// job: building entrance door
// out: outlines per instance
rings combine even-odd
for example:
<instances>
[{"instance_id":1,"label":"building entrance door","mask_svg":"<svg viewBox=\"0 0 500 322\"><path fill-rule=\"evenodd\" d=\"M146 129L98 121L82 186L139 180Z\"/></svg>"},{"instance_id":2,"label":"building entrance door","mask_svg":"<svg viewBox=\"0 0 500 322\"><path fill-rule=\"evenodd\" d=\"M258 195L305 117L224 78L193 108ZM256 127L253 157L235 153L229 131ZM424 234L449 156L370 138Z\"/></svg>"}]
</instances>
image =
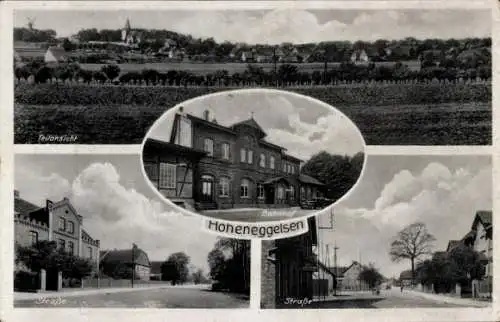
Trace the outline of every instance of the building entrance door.
<instances>
[{"instance_id":1,"label":"building entrance door","mask_svg":"<svg viewBox=\"0 0 500 322\"><path fill-rule=\"evenodd\" d=\"M205 202L212 202L214 199L214 180L212 176L210 176L204 175L206 176L202 176L202 181L201 179L202 187L202 201Z\"/></svg>"},{"instance_id":2,"label":"building entrance door","mask_svg":"<svg viewBox=\"0 0 500 322\"><path fill-rule=\"evenodd\" d=\"M274 204L275 196L275 190L273 186L271 185L267 185L265 188L265 196L266 204Z\"/></svg>"}]
</instances>

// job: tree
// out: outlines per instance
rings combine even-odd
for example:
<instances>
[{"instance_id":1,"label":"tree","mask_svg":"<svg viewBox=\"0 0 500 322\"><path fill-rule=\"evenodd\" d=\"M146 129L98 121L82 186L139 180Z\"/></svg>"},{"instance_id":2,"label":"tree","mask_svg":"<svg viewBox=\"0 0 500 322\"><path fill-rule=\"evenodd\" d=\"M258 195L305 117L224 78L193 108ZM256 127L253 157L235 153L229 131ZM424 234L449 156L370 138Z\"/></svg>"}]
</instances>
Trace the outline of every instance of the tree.
<instances>
[{"instance_id":1,"label":"tree","mask_svg":"<svg viewBox=\"0 0 500 322\"><path fill-rule=\"evenodd\" d=\"M400 231L391 244L390 254L391 258L394 262L398 262L404 259L409 259L411 263L412 279L414 282L415 276L415 261L424 255L431 254L431 251L435 237L429 233L424 223L416 222L406 227Z\"/></svg>"},{"instance_id":2,"label":"tree","mask_svg":"<svg viewBox=\"0 0 500 322\"><path fill-rule=\"evenodd\" d=\"M109 80L113 80L117 77L119 76L120 72L121 71L119 66L114 64L109 64L101 67L101 72L104 73Z\"/></svg>"},{"instance_id":3,"label":"tree","mask_svg":"<svg viewBox=\"0 0 500 322\"><path fill-rule=\"evenodd\" d=\"M206 282L206 280L204 276L203 271L202 269L199 269L192 273L192 280L195 285L200 284Z\"/></svg>"},{"instance_id":4,"label":"tree","mask_svg":"<svg viewBox=\"0 0 500 322\"><path fill-rule=\"evenodd\" d=\"M359 277L360 279L368 284L370 288L372 288L380 284L384 279L384 277L374 265L373 263L370 263L368 267L363 267L362 271L360 273Z\"/></svg>"},{"instance_id":5,"label":"tree","mask_svg":"<svg viewBox=\"0 0 500 322\"><path fill-rule=\"evenodd\" d=\"M185 253L181 252L177 252L170 255L167 260L163 263L161 268L162 274L162 279L167 281L171 281L173 285L181 283L180 284L187 282L189 272L188 265L191 259Z\"/></svg>"},{"instance_id":6,"label":"tree","mask_svg":"<svg viewBox=\"0 0 500 322\"><path fill-rule=\"evenodd\" d=\"M357 181L361 173L364 161L364 154L361 152L351 157L338 155L333 155L325 151L322 151L312 156L303 166L301 172L317 179L325 184L325 196L330 199L337 200L350 190Z\"/></svg>"}]
</instances>

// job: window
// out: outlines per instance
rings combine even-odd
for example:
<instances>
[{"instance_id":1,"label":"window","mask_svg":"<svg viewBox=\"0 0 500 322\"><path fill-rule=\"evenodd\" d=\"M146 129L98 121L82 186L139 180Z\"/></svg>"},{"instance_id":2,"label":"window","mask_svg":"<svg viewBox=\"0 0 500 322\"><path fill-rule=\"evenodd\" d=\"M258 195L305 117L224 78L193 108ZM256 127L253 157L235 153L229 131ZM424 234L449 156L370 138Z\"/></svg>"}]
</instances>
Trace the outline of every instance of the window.
<instances>
[{"instance_id":1,"label":"window","mask_svg":"<svg viewBox=\"0 0 500 322\"><path fill-rule=\"evenodd\" d=\"M249 189L250 183L248 179L244 179L241 181L240 192L240 197L244 198L248 198L249 196Z\"/></svg>"},{"instance_id":2,"label":"window","mask_svg":"<svg viewBox=\"0 0 500 322\"><path fill-rule=\"evenodd\" d=\"M59 249L64 250L65 250L65 240L61 239L58 240L59 248Z\"/></svg>"},{"instance_id":3,"label":"window","mask_svg":"<svg viewBox=\"0 0 500 322\"><path fill-rule=\"evenodd\" d=\"M70 221L68 221L68 232L72 234L74 233L74 222Z\"/></svg>"},{"instance_id":4,"label":"window","mask_svg":"<svg viewBox=\"0 0 500 322\"><path fill-rule=\"evenodd\" d=\"M67 250L69 254L73 255L74 253L74 243L72 241L68 241L68 250Z\"/></svg>"},{"instance_id":5,"label":"window","mask_svg":"<svg viewBox=\"0 0 500 322\"><path fill-rule=\"evenodd\" d=\"M248 164L252 164L253 162L253 152L254 151L250 150L248 152Z\"/></svg>"},{"instance_id":6,"label":"window","mask_svg":"<svg viewBox=\"0 0 500 322\"><path fill-rule=\"evenodd\" d=\"M294 200L295 198L295 190L294 186L290 186L290 196L291 200Z\"/></svg>"},{"instance_id":7,"label":"window","mask_svg":"<svg viewBox=\"0 0 500 322\"><path fill-rule=\"evenodd\" d=\"M158 187L158 164L153 162L145 162L144 165L145 171L149 179L154 185L157 189Z\"/></svg>"},{"instance_id":8,"label":"window","mask_svg":"<svg viewBox=\"0 0 500 322\"><path fill-rule=\"evenodd\" d=\"M291 173L294 174L295 172L295 168L292 164L291 166Z\"/></svg>"},{"instance_id":9,"label":"window","mask_svg":"<svg viewBox=\"0 0 500 322\"><path fill-rule=\"evenodd\" d=\"M221 177L219 181L219 195L222 197L228 197L229 195L229 187L230 179L227 177Z\"/></svg>"},{"instance_id":10,"label":"window","mask_svg":"<svg viewBox=\"0 0 500 322\"><path fill-rule=\"evenodd\" d=\"M90 259L94 258L93 257L92 247L88 247L89 260Z\"/></svg>"},{"instance_id":11,"label":"window","mask_svg":"<svg viewBox=\"0 0 500 322\"><path fill-rule=\"evenodd\" d=\"M222 159L227 160L231 159L230 158L230 147L228 143L223 143L221 147L221 154Z\"/></svg>"},{"instance_id":12,"label":"window","mask_svg":"<svg viewBox=\"0 0 500 322\"><path fill-rule=\"evenodd\" d=\"M240 151L240 160L242 163L246 162L246 155L247 157L246 149L242 148Z\"/></svg>"},{"instance_id":13,"label":"window","mask_svg":"<svg viewBox=\"0 0 500 322\"><path fill-rule=\"evenodd\" d=\"M270 167L271 169L275 169L275 159L272 155L270 158Z\"/></svg>"},{"instance_id":14,"label":"window","mask_svg":"<svg viewBox=\"0 0 500 322\"><path fill-rule=\"evenodd\" d=\"M61 217L59 217L59 219L58 226L60 231L65 231L66 229L66 222L65 218Z\"/></svg>"},{"instance_id":15,"label":"window","mask_svg":"<svg viewBox=\"0 0 500 322\"><path fill-rule=\"evenodd\" d=\"M287 164L287 171L285 172L290 173L291 173L291 165L289 164Z\"/></svg>"},{"instance_id":16,"label":"window","mask_svg":"<svg viewBox=\"0 0 500 322\"><path fill-rule=\"evenodd\" d=\"M31 244L34 245L38 243L38 232L34 231L30 231L30 234Z\"/></svg>"},{"instance_id":17,"label":"window","mask_svg":"<svg viewBox=\"0 0 500 322\"><path fill-rule=\"evenodd\" d=\"M257 195L259 199L264 199L265 195L264 189L264 185L260 183L257 186Z\"/></svg>"},{"instance_id":18,"label":"window","mask_svg":"<svg viewBox=\"0 0 500 322\"><path fill-rule=\"evenodd\" d=\"M302 200L305 199L306 195L305 188L302 186L300 189L300 197Z\"/></svg>"},{"instance_id":19,"label":"window","mask_svg":"<svg viewBox=\"0 0 500 322\"><path fill-rule=\"evenodd\" d=\"M186 117L181 117L178 122L177 135L175 139L175 143L186 147L191 147L192 145L192 138L191 121Z\"/></svg>"},{"instance_id":20,"label":"window","mask_svg":"<svg viewBox=\"0 0 500 322\"><path fill-rule=\"evenodd\" d=\"M208 156L213 157L213 146L214 148L213 140L208 138L205 138L204 141L204 151L208 153Z\"/></svg>"},{"instance_id":21,"label":"window","mask_svg":"<svg viewBox=\"0 0 500 322\"><path fill-rule=\"evenodd\" d=\"M260 160L259 164L261 168L262 167L265 168L266 166L266 159L264 154L262 152L260 155Z\"/></svg>"},{"instance_id":22,"label":"window","mask_svg":"<svg viewBox=\"0 0 500 322\"><path fill-rule=\"evenodd\" d=\"M176 165L172 164L164 163L160 163L160 173L159 184L160 188L172 189L176 188Z\"/></svg>"},{"instance_id":23,"label":"window","mask_svg":"<svg viewBox=\"0 0 500 322\"><path fill-rule=\"evenodd\" d=\"M283 161L283 172L286 172L287 170L287 165L285 161Z\"/></svg>"}]
</instances>

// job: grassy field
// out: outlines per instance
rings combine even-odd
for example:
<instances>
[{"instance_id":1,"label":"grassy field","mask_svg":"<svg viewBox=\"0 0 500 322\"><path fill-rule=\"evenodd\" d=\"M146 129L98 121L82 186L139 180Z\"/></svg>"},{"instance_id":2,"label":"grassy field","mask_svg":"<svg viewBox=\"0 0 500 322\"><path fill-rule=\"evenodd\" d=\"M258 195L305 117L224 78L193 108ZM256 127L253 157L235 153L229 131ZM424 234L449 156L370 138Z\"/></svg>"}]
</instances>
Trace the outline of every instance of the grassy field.
<instances>
[{"instance_id":1,"label":"grassy field","mask_svg":"<svg viewBox=\"0 0 500 322\"><path fill-rule=\"evenodd\" d=\"M170 70L186 70L196 74L205 74L225 69L229 71L229 73L243 73L247 68L247 63L202 63L190 62L186 63L172 62L167 63L143 63L145 64L131 63L119 64L120 68L122 72L141 71L144 69L154 69L163 72ZM315 63L303 63L297 64L299 71L307 72L311 72L315 70L323 71L324 67L324 63L320 62ZM79 64L83 69L92 70L99 70L105 64ZM274 63L252 63L252 66L261 67L268 72L274 68ZM401 62L407 65L412 70L420 70L420 63L416 61ZM387 65L392 66L395 62L379 62L375 65ZM340 65L340 63L328 63L328 69ZM279 67L280 64L276 65Z\"/></svg>"},{"instance_id":2,"label":"grassy field","mask_svg":"<svg viewBox=\"0 0 500 322\"><path fill-rule=\"evenodd\" d=\"M486 145L491 144L491 102L476 103L421 104L417 105L396 104L381 106L353 105L337 105L336 107L352 119L361 131L367 144L372 145ZM140 144L149 128L168 108L159 106L117 105L82 105L78 106L62 105L35 105L17 103L15 107L15 144L37 144L39 134L66 135L73 134L78 136L77 144Z\"/></svg>"}]
</instances>

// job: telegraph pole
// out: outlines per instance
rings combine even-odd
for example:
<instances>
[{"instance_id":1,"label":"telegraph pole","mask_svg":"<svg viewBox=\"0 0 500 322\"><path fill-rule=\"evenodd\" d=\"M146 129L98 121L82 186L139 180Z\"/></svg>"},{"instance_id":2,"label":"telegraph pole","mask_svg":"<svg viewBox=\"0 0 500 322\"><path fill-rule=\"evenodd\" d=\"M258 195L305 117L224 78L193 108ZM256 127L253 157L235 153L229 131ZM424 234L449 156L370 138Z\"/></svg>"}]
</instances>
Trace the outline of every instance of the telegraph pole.
<instances>
[{"instance_id":1,"label":"telegraph pole","mask_svg":"<svg viewBox=\"0 0 500 322\"><path fill-rule=\"evenodd\" d=\"M134 287L135 271L135 256L134 256L136 245L137 244L133 243L132 252L132 277L131 284L132 288Z\"/></svg>"},{"instance_id":2,"label":"telegraph pole","mask_svg":"<svg viewBox=\"0 0 500 322\"><path fill-rule=\"evenodd\" d=\"M334 250L334 261L335 273L336 283L334 291L334 296L338 295L337 294L337 287L338 287L337 283L338 273L337 256L337 252L338 248L335 241Z\"/></svg>"}]
</instances>

